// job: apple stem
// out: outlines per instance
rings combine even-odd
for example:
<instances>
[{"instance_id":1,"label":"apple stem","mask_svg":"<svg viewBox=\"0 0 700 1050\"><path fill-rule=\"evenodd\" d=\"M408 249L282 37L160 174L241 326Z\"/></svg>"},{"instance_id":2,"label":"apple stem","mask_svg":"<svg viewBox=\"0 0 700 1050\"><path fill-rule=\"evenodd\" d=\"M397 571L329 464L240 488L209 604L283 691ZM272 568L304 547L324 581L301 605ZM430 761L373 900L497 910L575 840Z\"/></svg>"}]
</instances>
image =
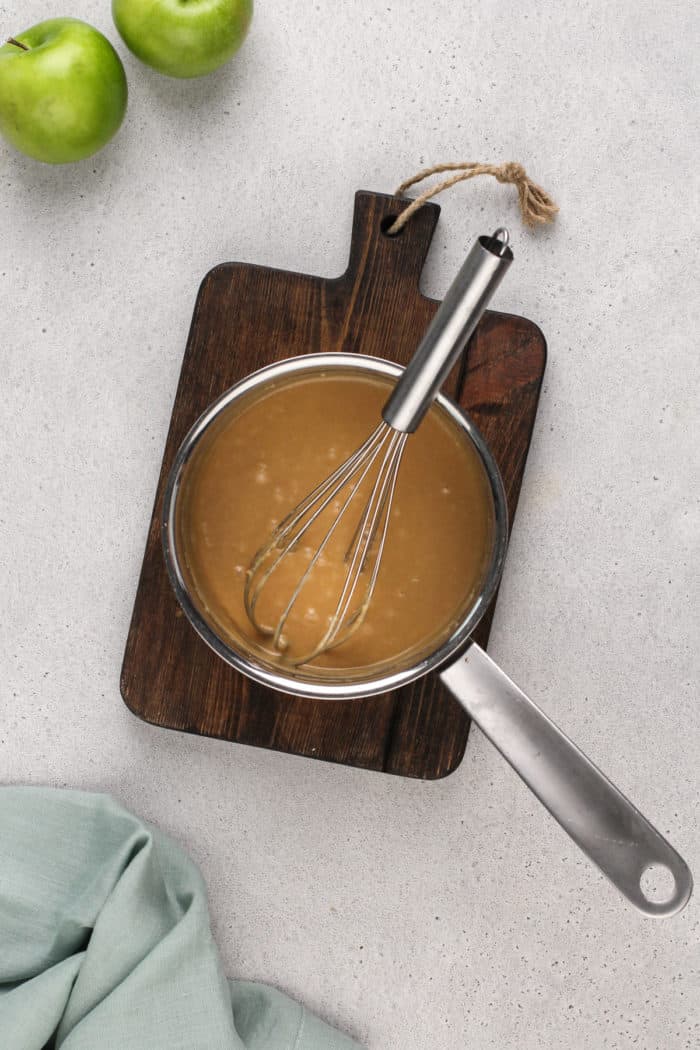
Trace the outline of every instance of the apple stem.
<instances>
[{"instance_id":1,"label":"apple stem","mask_svg":"<svg viewBox=\"0 0 700 1050\"><path fill-rule=\"evenodd\" d=\"M15 46L21 49L26 51L30 50L29 47L14 38L11 37L7 39L7 43Z\"/></svg>"}]
</instances>

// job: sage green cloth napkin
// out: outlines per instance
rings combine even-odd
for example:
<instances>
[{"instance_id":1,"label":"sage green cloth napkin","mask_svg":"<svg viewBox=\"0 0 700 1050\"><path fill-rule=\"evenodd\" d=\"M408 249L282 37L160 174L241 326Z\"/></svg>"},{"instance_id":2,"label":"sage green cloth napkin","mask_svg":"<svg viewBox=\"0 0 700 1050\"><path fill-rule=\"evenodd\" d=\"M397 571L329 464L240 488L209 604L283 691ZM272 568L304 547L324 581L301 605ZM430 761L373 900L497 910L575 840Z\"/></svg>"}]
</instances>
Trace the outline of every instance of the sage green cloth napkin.
<instances>
[{"instance_id":1,"label":"sage green cloth napkin","mask_svg":"<svg viewBox=\"0 0 700 1050\"><path fill-rule=\"evenodd\" d=\"M350 1050L358 1046L276 990L252 983L226 982L210 929L204 884L197 868L176 844L102 795L52 789L0 787L0 1047L4 1050L210 1050Z\"/></svg>"}]
</instances>

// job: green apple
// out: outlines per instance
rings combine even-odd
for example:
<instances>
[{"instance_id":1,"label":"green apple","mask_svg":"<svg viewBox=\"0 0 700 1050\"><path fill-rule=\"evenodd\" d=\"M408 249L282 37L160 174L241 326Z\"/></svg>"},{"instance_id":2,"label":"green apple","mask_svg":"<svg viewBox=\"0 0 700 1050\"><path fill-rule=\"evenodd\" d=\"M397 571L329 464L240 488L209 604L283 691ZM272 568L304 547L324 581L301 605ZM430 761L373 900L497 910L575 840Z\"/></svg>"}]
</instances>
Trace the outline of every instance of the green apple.
<instances>
[{"instance_id":1,"label":"green apple","mask_svg":"<svg viewBox=\"0 0 700 1050\"><path fill-rule=\"evenodd\" d=\"M127 83L122 63L109 41L89 24L72 18L58 18L43 22L13 37L0 48L0 133L20 151L40 161L56 164L77 161L92 155L110 140L121 124L127 106Z\"/></svg>"},{"instance_id":2,"label":"green apple","mask_svg":"<svg viewBox=\"0 0 700 1050\"><path fill-rule=\"evenodd\" d=\"M181 78L192 78L210 73L229 60L242 44L252 18L254 0L112 0L112 11L115 24L127 47L143 62L164 74Z\"/></svg>"}]
</instances>

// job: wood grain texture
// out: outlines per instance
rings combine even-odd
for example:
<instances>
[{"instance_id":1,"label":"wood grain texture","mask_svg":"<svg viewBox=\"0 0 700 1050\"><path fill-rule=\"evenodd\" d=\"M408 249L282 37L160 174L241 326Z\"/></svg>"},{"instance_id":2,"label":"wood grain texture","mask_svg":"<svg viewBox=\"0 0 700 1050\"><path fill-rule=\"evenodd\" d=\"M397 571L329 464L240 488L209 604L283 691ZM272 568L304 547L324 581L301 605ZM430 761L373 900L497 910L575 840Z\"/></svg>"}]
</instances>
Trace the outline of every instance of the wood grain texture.
<instances>
[{"instance_id":1,"label":"wood grain texture","mask_svg":"<svg viewBox=\"0 0 700 1050\"><path fill-rule=\"evenodd\" d=\"M328 279L236 263L221 264L206 275L199 290L172 415L123 664L121 683L122 696L133 713L155 725L413 777L433 779L455 770L465 751L469 725L466 715L433 675L383 696L349 701L320 701L293 697L264 688L240 675L212 653L193 631L180 609L168 582L160 544L160 511L168 470L188 429L206 407L237 380L271 361L304 353L337 351L365 353L406 364L439 304L421 294L417 285L441 209L432 203L419 210L398 237L388 238L381 230L383 220L401 210L406 203L387 195L357 192L349 264L342 277ZM503 473L512 523L522 478L547 354L543 335L532 322L518 317L488 312L473 337L465 359L444 387L472 416L487 439ZM482 646L487 641L492 609L479 626L477 636Z\"/></svg>"}]
</instances>

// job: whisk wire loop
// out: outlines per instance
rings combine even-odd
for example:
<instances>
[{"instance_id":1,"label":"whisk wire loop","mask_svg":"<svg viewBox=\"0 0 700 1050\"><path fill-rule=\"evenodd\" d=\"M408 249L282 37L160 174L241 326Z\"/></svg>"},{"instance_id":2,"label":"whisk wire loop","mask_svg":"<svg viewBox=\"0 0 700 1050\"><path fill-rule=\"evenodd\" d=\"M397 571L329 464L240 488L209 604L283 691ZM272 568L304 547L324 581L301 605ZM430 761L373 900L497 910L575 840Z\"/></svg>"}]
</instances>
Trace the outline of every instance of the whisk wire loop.
<instances>
[{"instance_id":1,"label":"whisk wire loop","mask_svg":"<svg viewBox=\"0 0 700 1050\"><path fill-rule=\"evenodd\" d=\"M352 471L341 482L336 484L330 493L302 528L293 541L292 546L296 545L310 526L318 517L329 503L333 501L346 486L350 488L335 518L327 530L300 578L285 608L278 621L273 637L273 645L277 648L284 649L283 632L292 610L314 568L320 559L341 522L352 501L382 450L390 430L384 425L385 432L378 441L372 443L363 456L358 458ZM303 663L312 657L305 655ZM354 476L359 472L359 477Z\"/></svg>"},{"instance_id":2,"label":"whisk wire loop","mask_svg":"<svg viewBox=\"0 0 700 1050\"><path fill-rule=\"evenodd\" d=\"M320 654L345 643L361 625L366 615L373 594L385 544L394 492L401 460L408 435L394 431L387 426L387 434L391 434L379 473L357 529L346 554L346 562L350 562L340 597L325 634L314 650L295 660L296 665L307 662ZM355 612L350 614L352 603L360 581L368 566L371 556L373 560L369 580L361 602ZM379 540L375 548L377 536Z\"/></svg>"},{"instance_id":3,"label":"whisk wire loop","mask_svg":"<svg viewBox=\"0 0 700 1050\"><path fill-rule=\"evenodd\" d=\"M312 651L292 660L295 665L307 662L318 654L344 642L361 625L374 589L387 531L391 503L401 458L407 435L398 432L382 421L353 455L315 488L276 527L269 540L256 554L246 574L244 601L247 614L258 630L271 638L273 647L282 653L286 648L285 627L304 587L346 514L354 498L377 461L382 460L370 495L345 556L348 567L341 593L322 640ZM256 612L258 600L269 579L286 556L297 547L314 524L342 493L342 503L311 557L274 627L262 622ZM362 576L367 574L368 564L378 535L379 540L364 595L357 609L350 615L350 610Z\"/></svg>"},{"instance_id":4,"label":"whisk wire loop","mask_svg":"<svg viewBox=\"0 0 700 1050\"><path fill-rule=\"evenodd\" d=\"M244 592L244 602L247 614L258 630L265 634L273 635L276 630L258 622L255 615L257 602L267 581L285 556L297 545L304 535L347 483L355 472L359 461L371 452L374 445L381 437L385 424L380 424L355 452L301 501L273 530L268 541L256 553L247 571ZM316 507L306 522L302 524L298 532L293 532L312 507ZM275 549L278 553L259 575L264 563Z\"/></svg>"}]
</instances>

